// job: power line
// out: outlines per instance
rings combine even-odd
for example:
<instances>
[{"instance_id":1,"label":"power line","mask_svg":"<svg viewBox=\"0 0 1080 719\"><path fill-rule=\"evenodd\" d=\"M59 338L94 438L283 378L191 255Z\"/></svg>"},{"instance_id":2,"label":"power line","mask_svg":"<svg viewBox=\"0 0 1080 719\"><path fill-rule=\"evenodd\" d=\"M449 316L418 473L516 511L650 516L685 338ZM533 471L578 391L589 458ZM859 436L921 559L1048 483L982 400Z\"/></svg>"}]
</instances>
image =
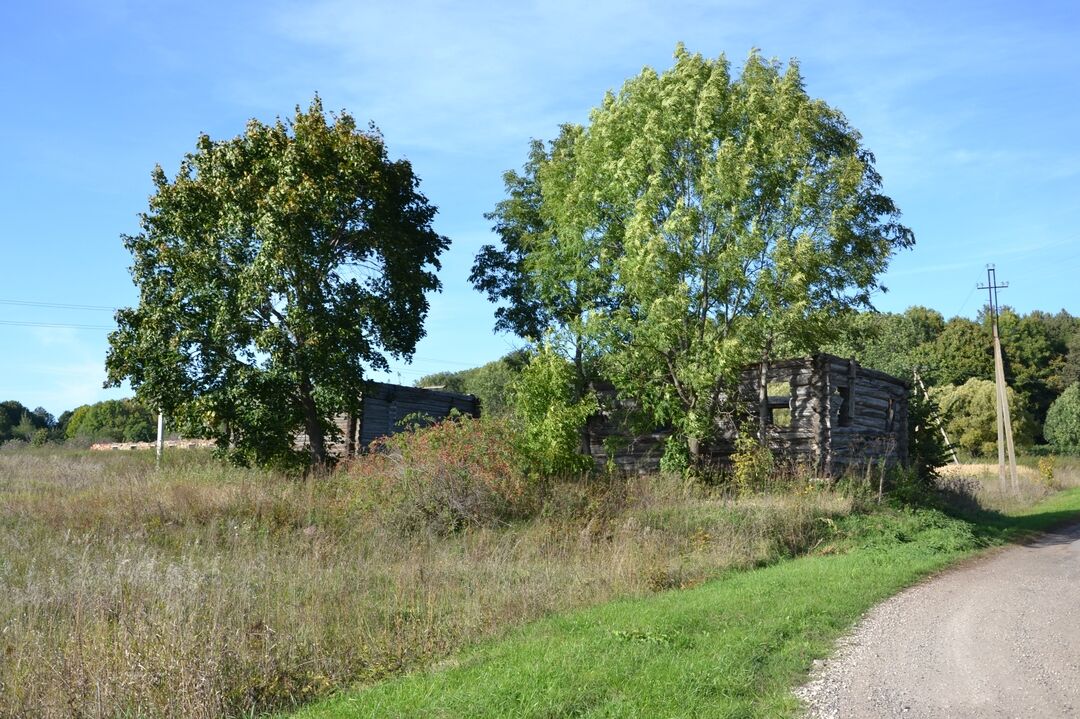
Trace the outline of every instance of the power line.
<instances>
[{"instance_id":1,"label":"power line","mask_svg":"<svg viewBox=\"0 0 1080 719\"><path fill-rule=\"evenodd\" d=\"M71 329L104 330L116 329L114 325L88 325L82 324L52 323L4 320L0 320L0 325L27 327L62 328Z\"/></svg>"},{"instance_id":2,"label":"power line","mask_svg":"<svg viewBox=\"0 0 1080 719\"><path fill-rule=\"evenodd\" d=\"M480 366L473 362L466 362L451 360L414 356L412 361L427 363L432 363L444 365L456 365L469 368L477 367Z\"/></svg>"},{"instance_id":3,"label":"power line","mask_svg":"<svg viewBox=\"0 0 1080 719\"><path fill-rule=\"evenodd\" d=\"M959 316L977 289L982 289L977 285L972 287L967 296L964 300L959 309L954 316Z\"/></svg>"},{"instance_id":4,"label":"power line","mask_svg":"<svg viewBox=\"0 0 1080 719\"><path fill-rule=\"evenodd\" d=\"M22 306L51 308L99 311L117 311L116 307L94 305L63 303L43 302L23 300L0 299L0 304Z\"/></svg>"}]
</instances>

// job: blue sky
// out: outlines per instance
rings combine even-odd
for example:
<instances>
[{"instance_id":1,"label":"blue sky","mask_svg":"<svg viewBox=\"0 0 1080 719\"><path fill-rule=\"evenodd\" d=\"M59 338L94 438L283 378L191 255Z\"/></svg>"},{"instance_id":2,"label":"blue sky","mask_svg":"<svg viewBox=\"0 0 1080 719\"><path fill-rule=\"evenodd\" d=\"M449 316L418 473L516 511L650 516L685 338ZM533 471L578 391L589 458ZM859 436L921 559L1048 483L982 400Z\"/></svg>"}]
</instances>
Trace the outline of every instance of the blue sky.
<instances>
[{"instance_id":1,"label":"blue sky","mask_svg":"<svg viewBox=\"0 0 1080 719\"><path fill-rule=\"evenodd\" d=\"M438 2L136 2L102 0L84 3L17 3L6 9L0 55L5 90L0 125L4 148L0 177L0 397L59 412L127 391L101 389L107 329L110 311L15 304L11 301L118 307L137 301L120 235L134 232L151 190L150 171L159 162L171 175L202 130L220 139L238 135L249 117L269 121L320 93L328 109L346 109L361 122L374 121L383 132L392 156L409 158L429 199L440 208L435 227L454 242L443 263L442 281L413 364L396 366L393 378L409 385L423 373L477 365L500 356L520 342L492 332L492 308L466 281L477 248L494 239L483 216L502 196L501 172L523 164L529 138L551 139L562 121L584 122L603 94L647 66L667 68L677 41L710 57L725 53L737 66L755 46L768 57L799 58L809 93L844 111L876 156L885 187L916 234L916 248L895 258L875 305L886 312L927 304L947 315L975 315L983 296L974 290L991 261L1010 284L1000 300L1018 309L1079 312L1076 271L1080 263L1080 9L1072 2L610 2L490 3Z\"/></svg>"}]
</instances>

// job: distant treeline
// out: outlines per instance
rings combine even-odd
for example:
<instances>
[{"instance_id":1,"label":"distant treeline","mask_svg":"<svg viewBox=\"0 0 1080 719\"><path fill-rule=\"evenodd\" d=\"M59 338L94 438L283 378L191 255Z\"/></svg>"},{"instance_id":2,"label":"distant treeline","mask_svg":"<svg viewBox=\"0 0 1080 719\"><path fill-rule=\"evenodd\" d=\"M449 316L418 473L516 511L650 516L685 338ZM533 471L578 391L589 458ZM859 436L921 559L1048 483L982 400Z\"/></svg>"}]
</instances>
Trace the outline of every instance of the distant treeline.
<instances>
[{"instance_id":1,"label":"distant treeline","mask_svg":"<svg viewBox=\"0 0 1080 719\"><path fill-rule=\"evenodd\" d=\"M826 349L836 354L855 357L863 364L911 381L916 371L931 391L951 429L953 443L975 455L993 453L996 439L992 385L994 376L991 321L986 308L973 320L956 316L946 321L938 311L923 307L911 307L903 313L861 313L855 316L844 341ZM1080 319L1063 310L1055 314L1037 310L1022 316L1006 306L1000 312L999 327L1004 356L1006 380L1013 391L1010 408L1014 417L1014 428L1021 444L1041 444L1048 441L1044 431L1050 408L1069 386L1080 381Z\"/></svg>"},{"instance_id":2,"label":"distant treeline","mask_svg":"<svg viewBox=\"0 0 1080 719\"><path fill-rule=\"evenodd\" d=\"M510 391L512 381L529 361L530 352L523 349L514 351L501 358L478 367L457 371L447 371L426 375L416 382L417 387L437 388L476 396L480 401L482 413L489 415L500 415L506 413L511 405Z\"/></svg>"},{"instance_id":3,"label":"distant treeline","mask_svg":"<svg viewBox=\"0 0 1080 719\"><path fill-rule=\"evenodd\" d=\"M70 440L86 443L98 441L130 442L153 440L156 433L156 417L154 413L133 399L108 400L83 406L63 413L57 418L41 407L31 410L17 401L0 402L0 443L14 440L39 445Z\"/></svg>"}]
</instances>

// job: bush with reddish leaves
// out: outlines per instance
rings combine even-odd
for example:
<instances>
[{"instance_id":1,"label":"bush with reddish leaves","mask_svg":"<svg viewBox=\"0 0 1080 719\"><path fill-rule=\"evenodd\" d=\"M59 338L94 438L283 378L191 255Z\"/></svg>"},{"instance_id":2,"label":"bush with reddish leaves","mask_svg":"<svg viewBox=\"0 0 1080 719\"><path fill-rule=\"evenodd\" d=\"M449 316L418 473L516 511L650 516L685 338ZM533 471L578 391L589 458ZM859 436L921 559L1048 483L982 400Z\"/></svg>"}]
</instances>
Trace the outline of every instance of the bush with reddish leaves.
<instances>
[{"instance_id":1,"label":"bush with reddish leaves","mask_svg":"<svg viewBox=\"0 0 1080 719\"><path fill-rule=\"evenodd\" d=\"M446 534L470 526L493 526L531 515L540 505L540 482L529 477L523 469L526 465L516 447L514 430L508 423L465 417L445 420L427 427L416 427L373 443L368 452L351 463L346 471L359 482L359 497L394 528L409 533L425 531Z\"/></svg>"}]
</instances>

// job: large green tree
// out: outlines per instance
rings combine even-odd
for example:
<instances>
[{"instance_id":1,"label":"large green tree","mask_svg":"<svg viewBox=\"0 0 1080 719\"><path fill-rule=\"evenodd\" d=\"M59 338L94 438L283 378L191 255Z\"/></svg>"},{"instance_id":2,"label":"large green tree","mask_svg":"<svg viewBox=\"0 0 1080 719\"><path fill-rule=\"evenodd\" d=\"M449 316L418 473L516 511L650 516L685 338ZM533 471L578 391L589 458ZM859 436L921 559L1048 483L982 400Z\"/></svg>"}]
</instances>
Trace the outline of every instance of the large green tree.
<instances>
[{"instance_id":1,"label":"large green tree","mask_svg":"<svg viewBox=\"0 0 1080 719\"><path fill-rule=\"evenodd\" d=\"M966 318L954 317L948 321L929 349L928 358L930 376L936 384L962 384L972 378L992 379L994 370L991 333L986 326Z\"/></svg>"},{"instance_id":2,"label":"large green tree","mask_svg":"<svg viewBox=\"0 0 1080 719\"><path fill-rule=\"evenodd\" d=\"M603 265L604 241L610 245L612 230L621 226L617 219L605 225L602 231L577 225L571 189L577 172L576 147L583 134L583 127L566 123L555 140L547 144L533 140L523 172L509 171L503 176L507 195L487 217L500 240L500 245L485 245L478 253L470 277L474 287L501 305L496 309L496 331L509 331L535 342L543 339L562 348L575 368L574 395L582 398L597 358L597 345L587 329L588 318L596 313L609 311L616 303L610 270Z\"/></svg>"},{"instance_id":3,"label":"large green tree","mask_svg":"<svg viewBox=\"0 0 1080 719\"><path fill-rule=\"evenodd\" d=\"M1047 411L1057 395L1053 385L1064 363L1064 347L1057 346L1050 326L1037 315L1031 314L1022 317L1010 310L1001 312L999 325L1008 384L1024 397L1038 426L1044 422Z\"/></svg>"},{"instance_id":4,"label":"large green tree","mask_svg":"<svg viewBox=\"0 0 1080 719\"><path fill-rule=\"evenodd\" d=\"M29 442L39 430L51 430L55 425L55 418L42 407L31 410L15 400L0 402L0 443L13 438Z\"/></svg>"},{"instance_id":5,"label":"large green tree","mask_svg":"<svg viewBox=\"0 0 1080 719\"><path fill-rule=\"evenodd\" d=\"M579 325L603 352L605 373L658 421L669 423L696 456L716 432L718 418L729 409L737 375L744 364L817 348L835 337L838 317L867 306L892 253L913 244L912 232L898 222L899 210L881 191L881 179L859 134L838 111L808 96L796 62L784 67L753 53L736 77L724 56L711 61L678 47L673 68L661 74L647 68L592 112L589 125L575 135L571 151L554 162L534 156L545 245L541 253L526 245L521 269L533 283L584 289ZM582 270L603 280L583 285Z\"/></svg>"},{"instance_id":6,"label":"large green tree","mask_svg":"<svg viewBox=\"0 0 1080 719\"><path fill-rule=\"evenodd\" d=\"M915 370L920 370L920 376L927 373L920 368L928 364L933 342L945 327L943 316L934 310L914 305L901 314L891 313L862 312L852 317L843 338L825 348L829 352L845 357L854 357L864 366L883 371L898 377L911 379Z\"/></svg>"},{"instance_id":7,"label":"large green tree","mask_svg":"<svg viewBox=\"0 0 1080 719\"><path fill-rule=\"evenodd\" d=\"M134 260L131 273L140 293L139 306L117 313L118 329L111 334L107 366L110 385L129 379L142 403L164 409L188 435L214 437L242 460L262 463L294 460L293 438L306 431L312 463L326 462L326 440L334 413L355 410L363 385L365 367L386 368L388 356L409 357L422 334L428 303L425 294L441 286L434 272L448 241L430 227L436 210L418 190L418 180L407 160L389 160L383 139L375 129L360 130L347 112L328 118L317 96L306 112L298 107L292 119L267 125L252 119L241 136L218 142L203 134L172 181L159 166L152 173L155 189L139 233L123 239Z\"/></svg>"},{"instance_id":8,"label":"large green tree","mask_svg":"<svg viewBox=\"0 0 1080 719\"><path fill-rule=\"evenodd\" d=\"M1058 384L1067 387L1074 383L1080 382L1080 331L1068 340L1065 358L1061 368Z\"/></svg>"}]
</instances>

